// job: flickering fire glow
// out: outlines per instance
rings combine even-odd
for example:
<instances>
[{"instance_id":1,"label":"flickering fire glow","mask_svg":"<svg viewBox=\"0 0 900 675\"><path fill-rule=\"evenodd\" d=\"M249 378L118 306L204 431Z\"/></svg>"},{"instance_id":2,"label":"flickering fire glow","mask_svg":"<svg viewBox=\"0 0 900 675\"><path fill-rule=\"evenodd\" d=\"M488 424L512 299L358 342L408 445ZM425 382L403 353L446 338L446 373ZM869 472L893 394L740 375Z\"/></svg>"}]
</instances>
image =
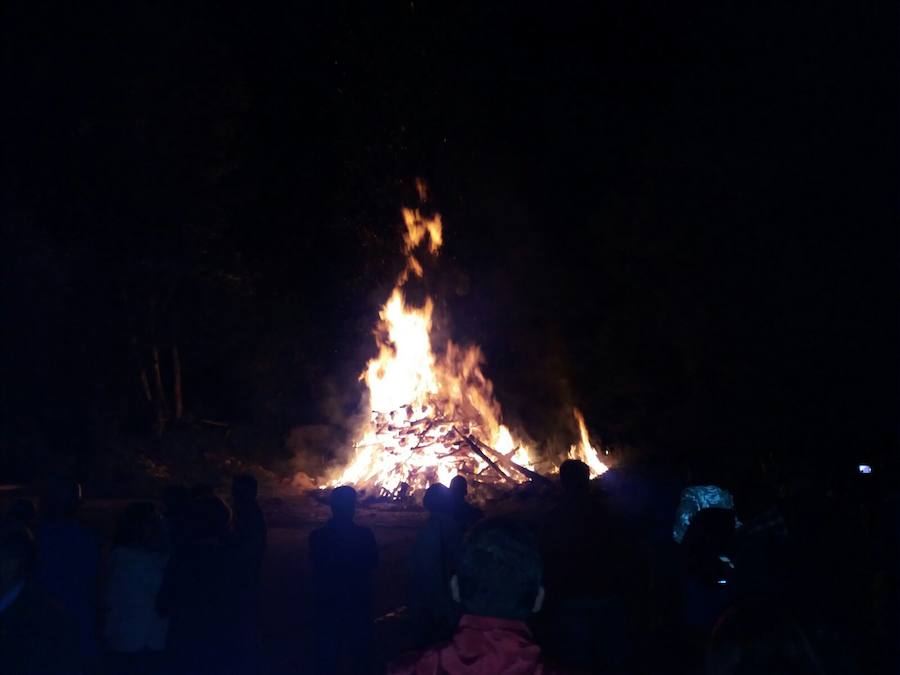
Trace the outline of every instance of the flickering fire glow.
<instances>
[{"instance_id":1,"label":"flickering fire glow","mask_svg":"<svg viewBox=\"0 0 900 675\"><path fill-rule=\"evenodd\" d=\"M423 277L423 267L417 255L437 255L444 241L440 215L426 216L418 209L403 209L406 265L383 308L374 333L378 352L359 377L366 385L371 416L359 432L350 461L329 484L352 484L367 491L396 496L405 491L419 491L438 481L446 485L457 474L467 475L478 482L512 484L527 480L533 470L533 449L501 422L501 409L494 397L492 384L482 372L483 354L477 346L464 347L448 341L442 352L435 353L431 335L434 304L429 296L421 307L409 305L403 288L411 277ZM587 462L594 476L607 470L591 445L582 416L576 411L581 433L581 442L571 448L570 455ZM421 202L427 202L427 188L421 180L417 186Z\"/></svg>"},{"instance_id":2,"label":"flickering fire glow","mask_svg":"<svg viewBox=\"0 0 900 675\"><path fill-rule=\"evenodd\" d=\"M592 478L600 475L607 471L608 467L599 459L599 452L592 447L583 415L576 407L573 412L579 428L579 442L571 446L569 452L569 458L579 460L588 465L590 472Z\"/></svg>"}]
</instances>

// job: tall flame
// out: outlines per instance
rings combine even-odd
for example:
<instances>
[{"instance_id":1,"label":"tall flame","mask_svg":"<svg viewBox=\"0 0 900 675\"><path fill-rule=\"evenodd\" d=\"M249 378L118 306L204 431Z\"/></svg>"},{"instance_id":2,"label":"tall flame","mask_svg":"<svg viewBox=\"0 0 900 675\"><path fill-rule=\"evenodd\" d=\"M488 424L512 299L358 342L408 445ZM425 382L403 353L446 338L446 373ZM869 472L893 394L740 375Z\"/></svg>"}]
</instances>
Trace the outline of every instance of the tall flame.
<instances>
[{"instance_id":1,"label":"tall flame","mask_svg":"<svg viewBox=\"0 0 900 675\"><path fill-rule=\"evenodd\" d=\"M401 290L396 287L380 313L381 325L387 335L376 331L376 338L379 348L378 356L368 362L366 369L360 377L368 385L370 408L379 411L392 411L410 404L422 403L440 390L434 368L435 360L430 341L431 320L433 304L429 297L423 309L418 310L407 308Z\"/></svg>"},{"instance_id":2,"label":"tall flame","mask_svg":"<svg viewBox=\"0 0 900 675\"><path fill-rule=\"evenodd\" d=\"M591 444L583 415L578 408L574 408L573 412L578 424L580 437L579 443L573 444L570 448L568 456L571 459L579 460L587 464L590 470L591 478L601 475L609 469L599 458L599 454Z\"/></svg>"},{"instance_id":3,"label":"tall flame","mask_svg":"<svg viewBox=\"0 0 900 675\"><path fill-rule=\"evenodd\" d=\"M371 417L360 431L354 446L354 456L331 484L349 483L394 493L403 482L413 489L422 489L435 482L448 483L459 471L475 475L492 469L483 452L473 451L467 438L483 440L495 453L494 464L506 463L503 481L523 480L509 466L513 462L527 469L533 468L528 447L515 439L509 429L500 422L500 408L493 396L492 384L482 373L483 355L477 346L462 347L449 340L442 353L435 354L431 339L434 304L429 296L420 308L407 304L404 286L411 275L421 278L424 269L417 255L437 255L443 243L441 215L425 216L420 209L403 208L402 213L405 230L403 238L406 264L393 291L380 311L378 324L374 332L378 352L359 377L367 386ZM417 187L421 202L427 201L427 186L418 180Z\"/></svg>"},{"instance_id":4,"label":"tall flame","mask_svg":"<svg viewBox=\"0 0 900 675\"><path fill-rule=\"evenodd\" d=\"M477 346L462 347L449 340L442 353L435 353L431 338L434 303L428 296L421 307L407 305L404 286L411 276L421 277L424 269L417 255L438 255L444 239L440 215L426 216L418 209L401 210L406 230L403 237L406 265L382 310L374 333L378 352L359 377L366 384L371 417L359 432L351 461L330 484L351 484L396 495L404 482L412 490L423 489L437 481L446 484L460 472L479 480L504 483L523 481L533 467L530 448L501 423L501 408L494 398L492 384L482 372L483 354ZM594 475L606 471L590 444L581 415L577 413L582 431L582 444L578 447L579 458L586 457ZM421 202L427 201L427 186L418 180L417 187Z\"/></svg>"}]
</instances>

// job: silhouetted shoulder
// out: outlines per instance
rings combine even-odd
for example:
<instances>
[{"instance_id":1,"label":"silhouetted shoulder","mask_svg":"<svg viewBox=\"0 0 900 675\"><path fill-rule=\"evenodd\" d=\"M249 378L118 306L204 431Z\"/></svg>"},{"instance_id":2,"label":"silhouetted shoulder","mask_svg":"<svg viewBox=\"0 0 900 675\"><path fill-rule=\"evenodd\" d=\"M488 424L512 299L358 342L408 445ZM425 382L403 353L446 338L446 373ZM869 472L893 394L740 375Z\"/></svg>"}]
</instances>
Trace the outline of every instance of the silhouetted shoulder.
<instances>
[{"instance_id":1,"label":"silhouetted shoulder","mask_svg":"<svg viewBox=\"0 0 900 675\"><path fill-rule=\"evenodd\" d=\"M312 530L308 536L308 540L310 548L310 554L314 557L321 553L324 547L326 547L329 537L329 533L326 524Z\"/></svg>"},{"instance_id":2,"label":"silhouetted shoulder","mask_svg":"<svg viewBox=\"0 0 900 675\"><path fill-rule=\"evenodd\" d=\"M372 529L368 527L358 526L360 530L360 534L359 535L365 549L366 557L365 562L372 568L376 567L379 560L377 543Z\"/></svg>"},{"instance_id":3,"label":"silhouetted shoulder","mask_svg":"<svg viewBox=\"0 0 900 675\"><path fill-rule=\"evenodd\" d=\"M2 672L15 673L35 673L59 675L75 674L80 671L79 626L62 608L41 590L26 586L19 597L0 617L0 656L3 665Z\"/></svg>"},{"instance_id":4,"label":"silhouetted shoulder","mask_svg":"<svg viewBox=\"0 0 900 675\"><path fill-rule=\"evenodd\" d=\"M357 536L358 536L367 543L375 545L375 539L374 532L371 528L364 526L359 525L355 525L357 532Z\"/></svg>"}]
</instances>

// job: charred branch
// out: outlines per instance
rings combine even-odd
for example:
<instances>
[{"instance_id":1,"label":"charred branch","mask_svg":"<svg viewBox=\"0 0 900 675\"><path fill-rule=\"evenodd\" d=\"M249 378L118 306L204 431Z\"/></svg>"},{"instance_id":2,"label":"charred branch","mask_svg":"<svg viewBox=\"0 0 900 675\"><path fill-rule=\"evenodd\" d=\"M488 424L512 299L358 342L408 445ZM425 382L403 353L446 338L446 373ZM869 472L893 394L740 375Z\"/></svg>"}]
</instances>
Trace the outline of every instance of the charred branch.
<instances>
[{"instance_id":1,"label":"charred branch","mask_svg":"<svg viewBox=\"0 0 900 675\"><path fill-rule=\"evenodd\" d=\"M506 467L514 470L531 480L546 483L552 482L542 475L534 471L522 466L515 462L508 456L475 439L474 442L478 443L485 451L491 453L496 459L498 463Z\"/></svg>"},{"instance_id":2,"label":"charred branch","mask_svg":"<svg viewBox=\"0 0 900 675\"><path fill-rule=\"evenodd\" d=\"M501 476L506 480L510 480L509 476L489 457L483 452L476 441L471 437L460 434L459 434L466 443L472 450Z\"/></svg>"}]
</instances>

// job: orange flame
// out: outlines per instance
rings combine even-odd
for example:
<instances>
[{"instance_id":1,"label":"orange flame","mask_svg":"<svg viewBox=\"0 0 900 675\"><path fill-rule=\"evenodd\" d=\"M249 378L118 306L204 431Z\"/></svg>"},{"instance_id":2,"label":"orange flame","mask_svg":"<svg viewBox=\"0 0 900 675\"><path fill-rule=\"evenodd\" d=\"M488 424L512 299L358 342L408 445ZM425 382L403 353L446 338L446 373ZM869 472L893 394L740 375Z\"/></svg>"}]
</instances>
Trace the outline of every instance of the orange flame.
<instances>
[{"instance_id":1,"label":"orange flame","mask_svg":"<svg viewBox=\"0 0 900 675\"><path fill-rule=\"evenodd\" d=\"M447 483L460 472L477 475L492 468L478 452L472 451L465 438L472 436L483 441L494 451L496 464L506 463L505 481L523 479L509 468L509 461L532 470L530 450L500 422L500 407L494 398L492 385L482 372L483 356L478 346L461 347L449 340L442 354L435 354L431 340L433 301L429 296L422 307L407 306L403 288L410 272L421 277L424 269L414 253L428 241L427 252L435 256L444 242L440 214L427 218L417 209L403 208L402 213L406 231L403 238L407 264L390 296L380 312L375 334L378 353L367 365L360 378L367 386L371 417L360 431L350 462L330 484L350 483L366 488L378 488L393 493L404 482L412 489L422 489L435 482ZM416 181L420 199L427 199L427 189L423 181Z\"/></svg>"},{"instance_id":2,"label":"orange flame","mask_svg":"<svg viewBox=\"0 0 900 675\"><path fill-rule=\"evenodd\" d=\"M404 237L405 249L408 255L428 234L430 241L429 252L436 255L442 244L442 231L441 216L437 214L431 218L423 217L418 209L403 208L402 212L407 231Z\"/></svg>"},{"instance_id":3,"label":"orange flame","mask_svg":"<svg viewBox=\"0 0 900 675\"><path fill-rule=\"evenodd\" d=\"M396 495L403 482L414 492L437 482L447 484L459 472L481 480L505 483L524 480L522 468L533 470L531 449L500 422L502 412L493 394L493 387L482 371L484 356L477 346L463 347L448 341L442 353L435 353L431 339L434 304L429 296L421 307L408 306L403 288L410 274L421 277L425 270L414 254L427 246L426 254L437 255L444 241L440 214L428 218L417 209L402 209L406 231L403 238L407 264L382 309L374 333L378 352L359 377L366 385L371 416L358 433L351 460L329 484L351 484ZM580 433L580 442L571 446L568 457L586 462L593 478L608 470L592 445L582 414L574 410ZM427 201L427 186L419 179L417 188L421 202Z\"/></svg>"},{"instance_id":4,"label":"orange flame","mask_svg":"<svg viewBox=\"0 0 900 675\"><path fill-rule=\"evenodd\" d=\"M579 427L580 438L579 443L573 444L570 448L568 455L569 459L579 460L587 464L590 470L591 478L601 475L609 469L599 458L599 453L591 444L590 439L582 413L577 408L573 408L573 412Z\"/></svg>"}]
</instances>

